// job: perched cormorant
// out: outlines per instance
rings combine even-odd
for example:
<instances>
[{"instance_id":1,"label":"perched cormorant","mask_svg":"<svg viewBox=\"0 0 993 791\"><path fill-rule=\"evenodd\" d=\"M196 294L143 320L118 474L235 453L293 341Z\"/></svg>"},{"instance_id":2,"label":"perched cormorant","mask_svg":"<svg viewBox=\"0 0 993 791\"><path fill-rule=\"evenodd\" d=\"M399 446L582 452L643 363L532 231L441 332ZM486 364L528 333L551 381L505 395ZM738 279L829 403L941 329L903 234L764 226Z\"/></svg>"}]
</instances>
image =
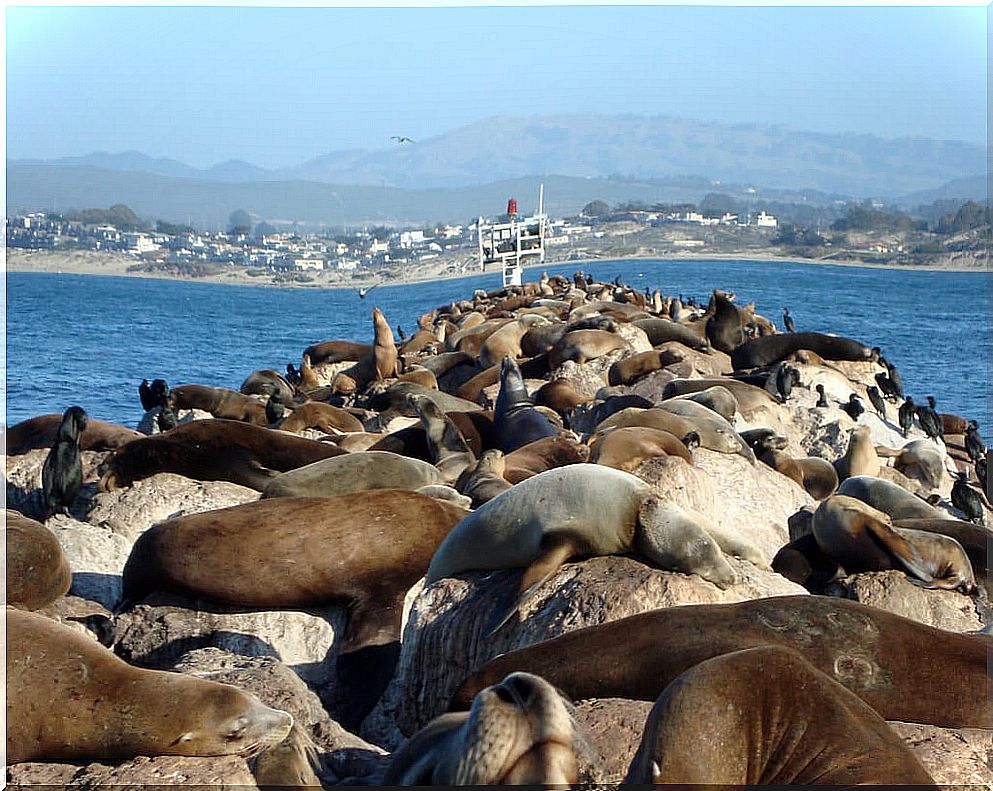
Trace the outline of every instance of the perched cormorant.
<instances>
[{"instance_id":1,"label":"perched cormorant","mask_svg":"<svg viewBox=\"0 0 993 791\"><path fill-rule=\"evenodd\" d=\"M594 277L590 274L586 274L584 275L586 287L592 286L594 282Z\"/></svg>"},{"instance_id":2,"label":"perched cormorant","mask_svg":"<svg viewBox=\"0 0 993 791\"><path fill-rule=\"evenodd\" d=\"M73 503L81 488L83 476L79 444L81 433L85 430L87 423L87 414L80 406L71 406L63 415L56 437L42 468L42 501L45 519L58 511L69 515L69 506Z\"/></svg>"},{"instance_id":3,"label":"perched cormorant","mask_svg":"<svg viewBox=\"0 0 993 791\"><path fill-rule=\"evenodd\" d=\"M815 388L816 391L819 395L818 401L816 402L815 406L819 408L824 408L829 406L829 404L826 397L824 385L822 384L817 384Z\"/></svg>"},{"instance_id":4,"label":"perched cormorant","mask_svg":"<svg viewBox=\"0 0 993 791\"><path fill-rule=\"evenodd\" d=\"M165 404L156 416L156 423L160 431L167 431L178 426L178 421L176 415L172 408Z\"/></svg>"},{"instance_id":5,"label":"perched cormorant","mask_svg":"<svg viewBox=\"0 0 993 791\"><path fill-rule=\"evenodd\" d=\"M990 488L988 474L988 450L984 455L975 462L975 470L977 478L987 494L989 496Z\"/></svg>"},{"instance_id":6,"label":"perched cormorant","mask_svg":"<svg viewBox=\"0 0 993 791\"><path fill-rule=\"evenodd\" d=\"M266 403L265 411L267 423L271 424L275 423L283 417L285 409L285 404L278 390L273 390Z\"/></svg>"},{"instance_id":7,"label":"perched cormorant","mask_svg":"<svg viewBox=\"0 0 993 791\"><path fill-rule=\"evenodd\" d=\"M905 437L913 424L913 420L917 410L912 398L908 396L898 410L898 421Z\"/></svg>"},{"instance_id":8,"label":"perched cormorant","mask_svg":"<svg viewBox=\"0 0 993 791\"><path fill-rule=\"evenodd\" d=\"M398 324L396 330L397 328L397 333L401 341L406 340L406 335L400 324Z\"/></svg>"},{"instance_id":9,"label":"perched cormorant","mask_svg":"<svg viewBox=\"0 0 993 791\"><path fill-rule=\"evenodd\" d=\"M776 390L783 403L787 402L792 390L792 386L800 384L799 370L792 366L782 363L777 369L775 375L775 384Z\"/></svg>"},{"instance_id":10,"label":"perched cormorant","mask_svg":"<svg viewBox=\"0 0 993 791\"><path fill-rule=\"evenodd\" d=\"M928 406L917 406L917 415L921 426L927 436L932 439L937 441L938 438L943 438L943 429L941 421L935 409L936 402L933 396L927 396Z\"/></svg>"},{"instance_id":11,"label":"perched cormorant","mask_svg":"<svg viewBox=\"0 0 993 791\"><path fill-rule=\"evenodd\" d=\"M293 385L298 385L301 380L301 376L299 372L291 362L286 365L286 378L289 383Z\"/></svg>"},{"instance_id":12,"label":"perched cormorant","mask_svg":"<svg viewBox=\"0 0 993 791\"><path fill-rule=\"evenodd\" d=\"M978 431L978 422L975 420L970 420L967 426L965 437L965 447L970 459L975 463L982 457L986 450L985 445Z\"/></svg>"},{"instance_id":13,"label":"perched cormorant","mask_svg":"<svg viewBox=\"0 0 993 791\"><path fill-rule=\"evenodd\" d=\"M860 398L855 393L851 393L849 400L847 403L841 405L841 409L845 411L854 421L857 421L859 416L865 411Z\"/></svg>"},{"instance_id":14,"label":"perched cormorant","mask_svg":"<svg viewBox=\"0 0 993 791\"><path fill-rule=\"evenodd\" d=\"M867 395L870 402L879 415L881 419L885 420L886 418L885 403L879 391L876 387L870 386L867 389Z\"/></svg>"},{"instance_id":15,"label":"perched cormorant","mask_svg":"<svg viewBox=\"0 0 993 791\"><path fill-rule=\"evenodd\" d=\"M895 391L897 398L903 398L904 394L904 386L902 378L897 368L887 362L886 365L890 381Z\"/></svg>"},{"instance_id":16,"label":"perched cormorant","mask_svg":"<svg viewBox=\"0 0 993 791\"><path fill-rule=\"evenodd\" d=\"M142 407L146 412L158 406L164 406L169 389L165 380L156 378L149 386L148 379L143 379L138 389Z\"/></svg>"},{"instance_id":17,"label":"perched cormorant","mask_svg":"<svg viewBox=\"0 0 993 791\"><path fill-rule=\"evenodd\" d=\"M788 307L784 307L784 313L783 318L784 326L787 332L794 333L795 331L795 327L793 319L790 314Z\"/></svg>"},{"instance_id":18,"label":"perched cormorant","mask_svg":"<svg viewBox=\"0 0 993 791\"><path fill-rule=\"evenodd\" d=\"M878 372L874 377L879 389L883 395L887 398L895 400L898 398L897 390L889 377L886 373Z\"/></svg>"},{"instance_id":19,"label":"perched cormorant","mask_svg":"<svg viewBox=\"0 0 993 791\"><path fill-rule=\"evenodd\" d=\"M963 513L968 521L974 522L979 524L983 524L984 508L981 495L968 485L968 473L963 472L958 474L952 488L951 495L952 505Z\"/></svg>"}]
</instances>

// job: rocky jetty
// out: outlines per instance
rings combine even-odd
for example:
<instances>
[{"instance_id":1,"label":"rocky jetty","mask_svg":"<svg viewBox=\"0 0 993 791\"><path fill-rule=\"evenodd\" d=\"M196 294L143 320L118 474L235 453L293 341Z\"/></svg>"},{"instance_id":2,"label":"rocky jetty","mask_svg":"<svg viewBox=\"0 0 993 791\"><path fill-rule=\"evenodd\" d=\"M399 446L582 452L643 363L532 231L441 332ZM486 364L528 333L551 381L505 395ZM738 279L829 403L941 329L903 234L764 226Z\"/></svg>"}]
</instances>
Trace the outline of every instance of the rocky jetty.
<instances>
[{"instance_id":1,"label":"rocky jetty","mask_svg":"<svg viewBox=\"0 0 993 791\"><path fill-rule=\"evenodd\" d=\"M908 415L899 374L870 341L784 331L734 295L714 290L710 305L684 304L672 296L591 280L578 273L488 292L428 310L400 344L377 309L365 344L334 340L312 346L283 373L248 370L240 393L217 388L158 389L134 435L121 430L112 446L82 442L80 493L64 511L49 514L43 494L51 436L23 429L14 455L5 456L7 507L41 523L55 537L73 574L69 592L37 610L69 630L87 635L132 665L235 685L294 718L292 734L276 748L229 755L74 755L50 735L37 737L51 751L46 761L7 759L10 786L208 785L221 787L371 785L406 777L390 761L407 745L430 756L458 749L453 740L421 748L419 731L448 710L452 695L472 672L497 655L648 611L800 595L838 597L993 646L986 542L991 538L986 455L963 417L940 415L944 436L928 437L916 407ZM616 494L576 491L522 528L489 524L514 545L456 574L424 583L433 552L470 511L501 515L522 480L540 491L556 469L594 464L622 469L643 502L632 527L617 510L619 542L586 535L591 498L614 508ZM652 702L604 696L570 702L570 779L622 781L640 744ZM993 785L993 731L893 722L889 726L938 785ZM254 507L274 517L241 543L206 544ZM728 575L715 578L683 544L708 541ZM399 541L392 529L414 534L412 548L378 566L371 560ZM532 775L497 771L487 782L545 782L557 776L532 767ZM310 524L314 498L336 498L331 520ZM661 534L644 501L678 515ZM402 499L411 514L384 518L373 506ZM19 727L18 690L8 687L8 729ZM373 450L362 466L341 461ZM169 538L193 523L187 539ZM509 608L495 631L494 612ZM8 530L8 560L17 549Z\"/></svg>"}]
</instances>

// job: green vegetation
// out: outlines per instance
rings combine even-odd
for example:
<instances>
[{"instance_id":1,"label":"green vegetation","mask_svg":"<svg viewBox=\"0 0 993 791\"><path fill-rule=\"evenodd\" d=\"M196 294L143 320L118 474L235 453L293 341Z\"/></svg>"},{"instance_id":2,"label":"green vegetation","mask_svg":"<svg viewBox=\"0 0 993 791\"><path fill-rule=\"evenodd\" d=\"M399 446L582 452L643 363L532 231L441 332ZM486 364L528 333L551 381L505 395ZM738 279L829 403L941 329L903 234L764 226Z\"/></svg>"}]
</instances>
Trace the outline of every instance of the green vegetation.
<instances>
[{"instance_id":1,"label":"green vegetation","mask_svg":"<svg viewBox=\"0 0 993 791\"><path fill-rule=\"evenodd\" d=\"M191 234L195 232L191 226L183 224L176 224L161 220L156 220L155 229L157 233L170 235Z\"/></svg>"},{"instance_id":2,"label":"green vegetation","mask_svg":"<svg viewBox=\"0 0 993 791\"><path fill-rule=\"evenodd\" d=\"M236 235L247 235L251 233L252 225L252 220L250 215L244 209L236 209L229 215L228 226L229 233Z\"/></svg>"},{"instance_id":3,"label":"green vegetation","mask_svg":"<svg viewBox=\"0 0 993 791\"><path fill-rule=\"evenodd\" d=\"M993 224L993 209L973 201L969 201L960 207L957 212L943 216L939 221L935 230L938 234L954 234L969 231L987 225Z\"/></svg>"},{"instance_id":4,"label":"green vegetation","mask_svg":"<svg viewBox=\"0 0 993 791\"><path fill-rule=\"evenodd\" d=\"M116 204L105 210L92 208L69 213L64 216L65 220L97 225L112 225L120 231L137 231L150 229L150 224L142 220L125 204Z\"/></svg>"},{"instance_id":5,"label":"green vegetation","mask_svg":"<svg viewBox=\"0 0 993 791\"><path fill-rule=\"evenodd\" d=\"M863 204L850 208L846 215L832 223L831 229L841 231L893 231L898 232L915 231L927 231L927 221L915 220L901 212L884 212Z\"/></svg>"}]
</instances>

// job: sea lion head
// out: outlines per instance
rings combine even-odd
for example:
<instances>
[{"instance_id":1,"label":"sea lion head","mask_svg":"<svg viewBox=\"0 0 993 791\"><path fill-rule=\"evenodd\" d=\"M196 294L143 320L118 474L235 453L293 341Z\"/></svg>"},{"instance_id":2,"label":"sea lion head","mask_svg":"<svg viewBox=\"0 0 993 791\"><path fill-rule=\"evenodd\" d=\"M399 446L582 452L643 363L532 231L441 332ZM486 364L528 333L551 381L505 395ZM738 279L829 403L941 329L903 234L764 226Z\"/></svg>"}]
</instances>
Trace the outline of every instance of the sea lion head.
<instances>
[{"instance_id":1,"label":"sea lion head","mask_svg":"<svg viewBox=\"0 0 993 791\"><path fill-rule=\"evenodd\" d=\"M487 473L502 476L506 468L505 455L500 449L488 449L481 454L475 471L481 473Z\"/></svg>"},{"instance_id":2,"label":"sea lion head","mask_svg":"<svg viewBox=\"0 0 993 791\"><path fill-rule=\"evenodd\" d=\"M563 700L552 686L539 677L528 673L517 672L477 694L462 729L461 752L450 781L459 785L511 784L516 785L570 785L577 782L579 774L574 746L575 730L572 718Z\"/></svg>"}]
</instances>

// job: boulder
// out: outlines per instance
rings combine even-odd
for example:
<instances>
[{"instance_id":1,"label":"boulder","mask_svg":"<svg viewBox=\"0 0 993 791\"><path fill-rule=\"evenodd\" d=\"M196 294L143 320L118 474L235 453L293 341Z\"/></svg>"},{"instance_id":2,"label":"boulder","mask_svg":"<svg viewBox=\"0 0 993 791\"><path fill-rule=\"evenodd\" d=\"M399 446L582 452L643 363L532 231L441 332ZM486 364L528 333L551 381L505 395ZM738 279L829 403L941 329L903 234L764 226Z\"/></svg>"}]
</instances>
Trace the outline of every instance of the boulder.
<instances>
[{"instance_id":1,"label":"boulder","mask_svg":"<svg viewBox=\"0 0 993 791\"><path fill-rule=\"evenodd\" d=\"M73 575L69 594L95 602L112 611L120 604L122 597L122 572L131 550L131 541L107 529L61 515L55 515L46 522L46 526L53 531L66 556Z\"/></svg>"},{"instance_id":2,"label":"boulder","mask_svg":"<svg viewBox=\"0 0 993 791\"><path fill-rule=\"evenodd\" d=\"M868 606L877 607L940 629L958 632L969 632L982 629L984 625L976 606L981 606L978 600L954 591L929 589L913 584L903 571L892 570L880 572L868 572L851 575L829 586L827 593L857 601Z\"/></svg>"},{"instance_id":3,"label":"boulder","mask_svg":"<svg viewBox=\"0 0 993 791\"><path fill-rule=\"evenodd\" d=\"M597 757L606 784L620 784L623 780L640 743L648 716L653 706L653 702L629 700L618 698L580 700L574 706L574 719L587 738L588 743Z\"/></svg>"},{"instance_id":4,"label":"boulder","mask_svg":"<svg viewBox=\"0 0 993 791\"><path fill-rule=\"evenodd\" d=\"M44 522L44 511L42 503L42 470L50 449L35 449L21 455L5 457L7 508L16 510L33 519ZM91 499L96 493L99 480L97 469L110 452L80 451L83 475L83 485L70 511L77 518L82 519L88 510Z\"/></svg>"},{"instance_id":5,"label":"boulder","mask_svg":"<svg viewBox=\"0 0 993 791\"><path fill-rule=\"evenodd\" d=\"M444 710L452 693L470 671L497 654L545 640L578 628L606 622L649 610L684 604L733 602L768 596L803 594L807 591L774 573L762 571L744 561L728 558L740 579L725 592L697 576L661 571L631 557L609 556L564 565L522 609L521 620L515 616L493 636L484 635L484 626L497 603L512 599L520 578L521 570L476 573L445 579L426 587L414 603L403 636L401 652L395 677L362 728L363 737L391 749Z\"/></svg>"},{"instance_id":6,"label":"boulder","mask_svg":"<svg viewBox=\"0 0 993 791\"><path fill-rule=\"evenodd\" d=\"M148 478L136 481L132 486L111 492L97 493L86 519L93 524L104 525L114 532L124 536L131 542L154 523L186 514L192 514L223 508L257 500L260 494L253 489L224 481L198 481L173 473L158 473Z\"/></svg>"},{"instance_id":7,"label":"boulder","mask_svg":"<svg viewBox=\"0 0 993 791\"><path fill-rule=\"evenodd\" d=\"M934 779L941 786L959 788L974 784L987 789L993 788L993 731L982 729L947 729L928 725L890 722L890 726L901 736Z\"/></svg>"},{"instance_id":8,"label":"boulder","mask_svg":"<svg viewBox=\"0 0 993 791\"><path fill-rule=\"evenodd\" d=\"M258 789L245 758L235 755L212 757L191 757L175 756L137 757L117 765L94 763L84 766L65 764L27 763L11 765L7 770L8 787L34 786L91 788L116 787L150 788L170 785L205 787L235 791Z\"/></svg>"}]
</instances>

